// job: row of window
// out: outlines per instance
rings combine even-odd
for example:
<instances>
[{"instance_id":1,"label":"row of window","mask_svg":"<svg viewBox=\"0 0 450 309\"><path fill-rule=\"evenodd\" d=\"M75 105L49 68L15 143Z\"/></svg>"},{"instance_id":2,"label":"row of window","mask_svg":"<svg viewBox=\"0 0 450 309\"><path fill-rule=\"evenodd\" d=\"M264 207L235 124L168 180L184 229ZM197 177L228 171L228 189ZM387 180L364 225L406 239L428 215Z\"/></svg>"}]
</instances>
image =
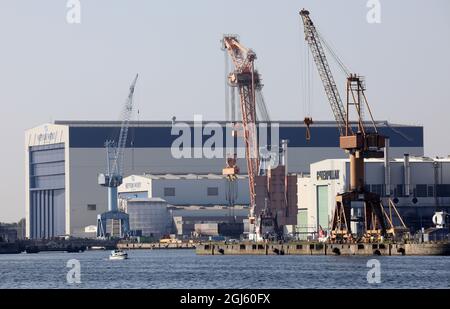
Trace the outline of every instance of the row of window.
<instances>
[{"instance_id":1,"label":"row of window","mask_svg":"<svg viewBox=\"0 0 450 309\"><path fill-rule=\"evenodd\" d=\"M418 184L414 187L412 187L412 192L409 194L415 197L450 197L450 184L441 184L435 185L431 184ZM377 194L381 196L386 196L386 188L384 184L370 184L366 185L366 190ZM401 184L397 184L390 193L395 196L400 197L406 196L405 193L405 185Z\"/></svg>"},{"instance_id":2,"label":"row of window","mask_svg":"<svg viewBox=\"0 0 450 309\"><path fill-rule=\"evenodd\" d=\"M164 188L164 196L167 197L172 197L176 196L176 188L174 187L168 187ZM218 187L207 187L207 196L217 196L219 195L219 191Z\"/></svg>"},{"instance_id":3,"label":"row of window","mask_svg":"<svg viewBox=\"0 0 450 309\"><path fill-rule=\"evenodd\" d=\"M34 146L30 147L29 184L31 189L61 189L65 188L65 173L64 150L64 144L55 144L53 145L48 145Z\"/></svg>"},{"instance_id":4,"label":"row of window","mask_svg":"<svg viewBox=\"0 0 450 309\"><path fill-rule=\"evenodd\" d=\"M44 145L30 146L29 149L30 152L46 150L64 149L65 145L64 143L59 143L55 144L50 144Z\"/></svg>"},{"instance_id":5,"label":"row of window","mask_svg":"<svg viewBox=\"0 0 450 309\"><path fill-rule=\"evenodd\" d=\"M32 175L30 178L30 188L33 189L61 189L65 188L65 176L63 173L62 175L42 176L33 177Z\"/></svg>"},{"instance_id":6,"label":"row of window","mask_svg":"<svg viewBox=\"0 0 450 309\"><path fill-rule=\"evenodd\" d=\"M66 162L63 161L59 162L55 162L40 164L31 164L30 167L30 175L33 176L46 176L51 175L64 174L65 172L65 163Z\"/></svg>"},{"instance_id":7,"label":"row of window","mask_svg":"<svg viewBox=\"0 0 450 309\"><path fill-rule=\"evenodd\" d=\"M172 187L168 187L164 188L164 196L167 197L172 197L176 196L176 188ZM219 195L219 191L218 187L207 187L207 196L217 196ZM90 211L96 211L96 205L94 204L88 204L87 206L87 210Z\"/></svg>"},{"instance_id":8,"label":"row of window","mask_svg":"<svg viewBox=\"0 0 450 309\"><path fill-rule=\"evenodd\" d=\"M52 162L63 161L65 160L64 155L64 149L51 149L53 150L32 151L30 157L30 163L41 163Z\"/></svg>"}]
</instances>

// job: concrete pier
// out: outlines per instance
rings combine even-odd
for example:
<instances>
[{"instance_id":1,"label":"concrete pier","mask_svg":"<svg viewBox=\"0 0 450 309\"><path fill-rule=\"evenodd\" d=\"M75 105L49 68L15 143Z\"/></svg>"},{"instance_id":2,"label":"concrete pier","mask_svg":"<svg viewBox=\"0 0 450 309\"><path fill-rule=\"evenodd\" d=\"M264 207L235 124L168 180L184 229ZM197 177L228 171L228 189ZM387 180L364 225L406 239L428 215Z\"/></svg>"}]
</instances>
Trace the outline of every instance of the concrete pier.
<instances>
[{"instance_id":1,"label":"concrete pier","mask_svg":"<svg viewBox=\"0 0 450 309\"><path fill-rule=\"evenodd\" d=\"M9 253L19 253L23 252L32 253L36 253L46 251L56 251L77 252L81 252L92 248L99 247L110 250L117 248L117 240L109 240L87 239L76 238L66 239L59 239L55 238L53 239L27 240L20 240L13 243L0 243L0 254Z\"/></svg>"},{"instance_id":2,"label":"concrete pier","mask_svg":"<svg viewBox=\"0 0 450 309\"><path fill-rule=\"evenodd\" d=\"M199 255L337 255L350 256L354 255L369 256L392 256L415 255L450 255L450 243L391 243L351 243L343 244L295 242L285 243L236 243L232 244L222 243L210 243L198 244L195 252Z\"/></svg>"}]
</instances>

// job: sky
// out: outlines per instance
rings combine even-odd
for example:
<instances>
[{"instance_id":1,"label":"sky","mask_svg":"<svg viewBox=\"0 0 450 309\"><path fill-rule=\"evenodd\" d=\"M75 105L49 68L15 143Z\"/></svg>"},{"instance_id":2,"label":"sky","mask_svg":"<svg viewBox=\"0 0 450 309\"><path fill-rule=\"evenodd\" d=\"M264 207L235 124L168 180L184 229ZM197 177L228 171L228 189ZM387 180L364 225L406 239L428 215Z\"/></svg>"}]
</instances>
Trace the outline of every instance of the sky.
<instances>
[{"instance_id":1,"label":"sky","mask_svg":"<svg viewBox=\"0 0 450 309\"><path fill-rule=\"evenodd\" d=\"M263 78L265 99L272 120L303 120L306 110L315 120L332 120L332 114L316 72L307 75L309 67L301 22L298 11L306 7L319 30L351 71L366 76L367 93L375 118L396 123L423 125L425 134L425 154L431 156L446 156L450 154L450 90L450 0L380 0L380 23L368 23L368 0L279 0L275 1L259 0L131 0L81 0L80 24L67 22L68 0L0 0L0 99L1 109L0 136L2 143L0 158L1 187L0 222L14 222L25 216L24 131L37 125L58 120L117 120L131 81L136 73L140 74L135 95L135 103L140 112L138 120L170 120L174 115L179 120L193 120L194 114L201 114L205 120L221 120L225 118L224 89L224 55L220 48L220 39L224 33L239 34L242 43L256 52L258 68ZM342 90L344 84L337 67L332 66ZM308 75L312 86L304 87L304 81Z\"/></svg>"}]
</instances>

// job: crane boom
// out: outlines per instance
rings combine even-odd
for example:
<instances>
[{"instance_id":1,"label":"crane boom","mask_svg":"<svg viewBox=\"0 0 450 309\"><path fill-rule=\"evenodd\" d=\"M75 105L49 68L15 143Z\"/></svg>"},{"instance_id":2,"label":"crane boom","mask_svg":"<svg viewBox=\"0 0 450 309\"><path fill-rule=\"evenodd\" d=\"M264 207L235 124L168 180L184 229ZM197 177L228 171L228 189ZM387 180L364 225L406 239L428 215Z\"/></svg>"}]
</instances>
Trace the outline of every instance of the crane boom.
<instances>
[{"instance_id":1,"label":"crane boom","mask_svg":"<svg viewBox=\"0 0 450 309\"><path fill-rule=\"evenodd\" d=\"M243 132L246 149L246 157L249 180L250 198L250 217L254 216L254 208L256 204L256 200L255 179L259 171L259 151L257 139L256 122L256 92L261 86L259 74L255 71L254 62L256 55L252 50L245 47L240 43L236 36L224 36L223 41L223 46L227 51L234 65L234 70L229 76L229 83L234 86L238 87L240 96Z\"/></svg>"},{"instance_id":2,"label":"crane boom","mask_svg":"<svg viewBox=\"0 0 450 309\"><path fill-rule=\"evenodd\" d=\"M128 136L129 122L132 114L133 108L133 99L135 87L138 77L137 73L129 89L129 93L121 116L122 121L116 151L111 163L112 163L112 169L111 171L113 174L122 175L123 171L123 164L124 150L126 146L127 136Z\"/></svg>"},{"instance_id":3,"label":"crane boom","mask_svg":"<svg viewBox=\"0 0 450 309\"><path fill-rule=\"evenodd\" d=\"M100 185L110 188L116 188L122 184L123 174L123 163L124 151L126 146L129 124L133 108L133 99L134 91L138 76L137 74L130 87L130 89L124 108L121 115L121 127L117 144L112 140L107 140L105 144L107 155L107 170L105 174L100 174L98 181ZM116 205L111 205L109 208L114 209Z\"/></svg>"},{"instance_id":4,"label":"crane boom","mask_svg":"<svg viewBox=\"0 0 450 309\"><path fill-rule=\"evenodd\" d=\"M307 41L310 48L325 91L341 135L344 134L346 127L347 114L338 91L335 81L330 69L322 44L315 26L309 16L309 11L305 10L301 10L300 15L303 21L304 26L305 40Z\"/></svg>"}]
</instances>

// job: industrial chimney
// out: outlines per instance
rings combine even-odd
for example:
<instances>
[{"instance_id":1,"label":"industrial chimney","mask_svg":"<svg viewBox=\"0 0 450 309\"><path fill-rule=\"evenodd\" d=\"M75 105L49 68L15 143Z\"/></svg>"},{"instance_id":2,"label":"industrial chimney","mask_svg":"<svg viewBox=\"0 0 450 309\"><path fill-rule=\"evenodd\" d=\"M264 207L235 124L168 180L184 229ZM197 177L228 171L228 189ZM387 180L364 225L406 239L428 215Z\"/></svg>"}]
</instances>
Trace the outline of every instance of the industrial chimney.
<instances>
[{"instance_id":1,"label":"industrial chimney","mask_svg":"<svg viewBox=\"0 0 450 309\"><path fill-rule=\"evenodd\" d=\"M287 176L288 172L288 146L289 140L285 139L284 138L281 142L282 151L281 153L280 164L283 166L285 166L285 173Z\"/></svg>"},{"instance_id":2,"label":"industrial chimney","mask_svg":"<svg viewBox=\"0 0 450 309\"><path fill-rule=\"evenodd\" d=\"M389 138L385 138L384 158L384 179L385 195L389 197L391 193L391 176L390 163L389 150L390 145L389 142Z\"/></svg>"}]
</instances>

